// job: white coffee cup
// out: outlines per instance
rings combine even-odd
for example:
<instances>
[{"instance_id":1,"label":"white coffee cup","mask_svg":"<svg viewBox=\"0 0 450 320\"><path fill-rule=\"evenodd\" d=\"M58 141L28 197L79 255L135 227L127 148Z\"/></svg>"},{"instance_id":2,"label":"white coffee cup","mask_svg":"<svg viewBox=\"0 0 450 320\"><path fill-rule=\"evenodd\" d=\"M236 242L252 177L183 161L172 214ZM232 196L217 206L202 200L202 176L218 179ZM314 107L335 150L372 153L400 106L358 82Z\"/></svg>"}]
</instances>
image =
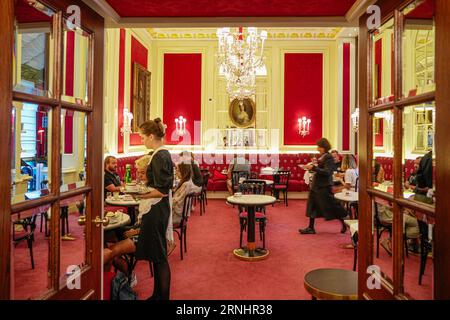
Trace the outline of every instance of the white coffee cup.
<instances>
[{"instance_id":1,"label":"white coffee cup","mask_svg":"<svg viewBox=\"0 0 450 320\"><path fill-rule=\"evenodd\" d=\"M117 191L113 193L113 199L115 200L119 200L119 191L118 193Z\"/></svg>"},{"instance_id":2,"label":"white coffee cup","mask_svg":"<svg viewBox=\"0 0 450 320\"><path fill-rule=\"evenodd\" d=\"M234 196L237 197L241 197L242 195L242 193L240 192L234 193Z\"/></svg>"}]
</instances>

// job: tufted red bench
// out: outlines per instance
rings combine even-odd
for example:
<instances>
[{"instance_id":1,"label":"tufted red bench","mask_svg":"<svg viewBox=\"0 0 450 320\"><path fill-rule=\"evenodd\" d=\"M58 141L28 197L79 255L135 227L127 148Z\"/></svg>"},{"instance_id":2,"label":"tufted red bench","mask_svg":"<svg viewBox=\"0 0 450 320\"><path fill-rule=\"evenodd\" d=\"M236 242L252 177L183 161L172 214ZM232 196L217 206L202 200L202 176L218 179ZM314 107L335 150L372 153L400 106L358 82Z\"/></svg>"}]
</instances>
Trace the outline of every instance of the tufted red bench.
<instances>
[{"instance_id":1,"label":"tufted red bench","mask_svg":"<svg viewBox=\"0 0 450 320\"><path fill-rule=\"evenodd\" d=\"M280 168L291 171L291 175L288 187L290 191L308 191L309 189L303 180L304 170L297 165L302 164L306 164L310 162L312 157L316 157L316 154L304 153L298 154L249 154L245 155L251 164L251 171L259 174L263 168L269 166L275 168ZM228 170L229 164L235 156L232 154L195 154L195 158L200 164L200 169L208 169L210 176L208 187L208 191L227 191L226 182L226 176L221 174L222 171ZM118 158L118 165L117 172L120 177L124 176L127 164L132 165L132 176L135 180L136 174L135 161L143 155ZM179 154L172 154L172 160L176 163L179 159ZM263 176L260 178L272 179L272 176Z\"/></svg>"},{"instance_id":2,"label":"tufted red bench","mask_svg":"<svg viewBox=\"0 0 450 320\"><path fill-rule=\"evenodd\" d=\"M404 175L403 177L404 181L407 181L412 173L414 172L414 159L407 159L406 158L405 163L403 166L403 171Z\"/></svg>"},{"instance_id":3,"label":"tufted red bench","mask_svg":"<svg viewBox=\"0 0 450 320\"><path fill-rule=\"evenodd\" d=\"M393 179L393 158L391 157L376 157L376 161L381 165L384 170L385 174L384 179L388 181L392 181Z\"/></svg>"}]
</instances>

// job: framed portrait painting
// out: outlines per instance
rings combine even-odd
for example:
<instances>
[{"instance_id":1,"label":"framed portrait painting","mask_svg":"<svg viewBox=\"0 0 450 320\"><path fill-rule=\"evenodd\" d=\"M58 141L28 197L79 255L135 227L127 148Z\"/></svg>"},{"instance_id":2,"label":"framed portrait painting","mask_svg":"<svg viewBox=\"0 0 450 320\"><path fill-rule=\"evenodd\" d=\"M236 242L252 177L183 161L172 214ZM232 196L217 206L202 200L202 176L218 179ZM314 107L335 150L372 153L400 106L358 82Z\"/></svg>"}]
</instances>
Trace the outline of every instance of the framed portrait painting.
<instances>
[{"instance_id":1,"label":"framed portrait painting","mask_svg":"<svg viewBox=\"0 0 450 320\"><path fill-rule=\"evenodd\" d=\"M150 93L151 73L145 68L138 63L134 63L133 96L133 101L132 114L133 112L132 128L133 132L138 132L139 128L139 125L150 119Z\"/></svg>"},{"instance_id":2,"label":"framed portrait painting","mask_svg":"<svg viewBox=\"0 0 450 320\"><path fill-rule=\"evenodd\" d=\"M250 127L254 124L256 115L256 107L254 101L249 98L244 99L242 105L238 99L234 99L229 106L229 116L233 124L240 128L246 128Z\"/></svg>"}]
</instances>

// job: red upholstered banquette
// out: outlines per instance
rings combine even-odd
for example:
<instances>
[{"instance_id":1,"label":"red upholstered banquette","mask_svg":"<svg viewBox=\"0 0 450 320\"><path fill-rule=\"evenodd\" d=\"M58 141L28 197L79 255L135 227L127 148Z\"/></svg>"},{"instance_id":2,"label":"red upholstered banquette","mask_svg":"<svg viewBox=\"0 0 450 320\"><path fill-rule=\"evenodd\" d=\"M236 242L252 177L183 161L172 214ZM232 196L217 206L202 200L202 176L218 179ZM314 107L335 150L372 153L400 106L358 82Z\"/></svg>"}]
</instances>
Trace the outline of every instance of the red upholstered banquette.
<instances>
[{"instance_id":1,"label":"red upholstered banquette","mask_svg":"<svg viewBox=\"0 0 450 320\"><path fill-rule=\"evenodd\" d=\"M376 159L380 164L383 168L385 172L385 180L392 181L393 179L393 158L391 157L376 157ZM403 173L403 177L404 181L407 181L409 177L414 171L414 159L405 159L405 163L402 167Z\"/></svg>"},{"instance_id":2,"label":"red upholstered banquette","mask_svg":"<svg viewBox=\"0 0 450 320\"><path fill-rule=\"evenodd\" d=\"M290 191L308 191L308 187L303 180L304 170L297 165L302 164L306 164L311 161L311 158L316 156L316 154L299 153L301 154L248 154L244 156L251 162L251 171L260 174L262 168L266 167L279 168L285 170L290 170L291 174L288 187ZM223 170L227 170L230 163L235 156L232 154L196 154L195 157L199 164L201 169L207 169L210 174L210 179L208 183L208 190L213 191L226 191L226 177L220 174ZM127 164L132 164L132 175L134 180L136 176L135 161L141 156L131 156L118 158L118 166L117 171L120 177L124 176ZM179 154L172 154L172 159L175 163L178 162ZM272 176L261 176L261 178L272 180Z\"/></svg>"}]
</instances>

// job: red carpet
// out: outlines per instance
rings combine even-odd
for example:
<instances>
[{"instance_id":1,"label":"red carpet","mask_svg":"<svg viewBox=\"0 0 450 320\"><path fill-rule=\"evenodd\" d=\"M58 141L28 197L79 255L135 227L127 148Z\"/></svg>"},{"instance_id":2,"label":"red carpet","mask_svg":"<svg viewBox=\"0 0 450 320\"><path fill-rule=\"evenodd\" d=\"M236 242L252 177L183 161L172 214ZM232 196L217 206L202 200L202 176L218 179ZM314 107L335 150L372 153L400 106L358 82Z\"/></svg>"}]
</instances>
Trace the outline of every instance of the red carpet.
<instances>
[{"instance_id":1,"label":"red carpet","mask_svg":"<svg viewBox=\"0 0 450 320\"><path fill-rule=\"evenodd\" d=\"M307 225L308 220L305 216L305 200L291 200L286 208L281 202L267 208L268 222L266 232L266 245L270 252L269 257L265 260L257 262L247 262L239 260L233 256L232 250L239 245L239 223L237 215L237 209L225 204L224 200L210 200L205 215L199 217L199 208L195 210L189 221L187 239L188 251L180 261L178 240L175 235L177 247L169 259L172 273L171 292L171 299L203 300L242 299L269 300L282 299L311 299L303 286L303 280L305 273L316 268L328 267L351 269L353 264L353 250L341 249L339 245L348 243L350 239L349 232L340 235L340 223L336 221L327 222L321 219L316 222L317 235L299 235L298 229ZM26 299L37 296L45 291L48 242L37 228L34 246L36 269L32 271L26 242L22 243L14 249L15 266L14 299ZM411 255L406 261L406 271L405 288L417 299L432 299L432 259L428 260L422 286L418 286L419 257ZM61 270L65 270L68 265L82 263L84 255L83 228L76 224L77 214L71 214L70 231L77 241L63 242ZM154 289L147 262L138 262L136 269L138 284L135 289L141 300L149 297ZM380 258L375 261L392 276L392 259L380 248Z\"/></svg>"}]
</instances>

